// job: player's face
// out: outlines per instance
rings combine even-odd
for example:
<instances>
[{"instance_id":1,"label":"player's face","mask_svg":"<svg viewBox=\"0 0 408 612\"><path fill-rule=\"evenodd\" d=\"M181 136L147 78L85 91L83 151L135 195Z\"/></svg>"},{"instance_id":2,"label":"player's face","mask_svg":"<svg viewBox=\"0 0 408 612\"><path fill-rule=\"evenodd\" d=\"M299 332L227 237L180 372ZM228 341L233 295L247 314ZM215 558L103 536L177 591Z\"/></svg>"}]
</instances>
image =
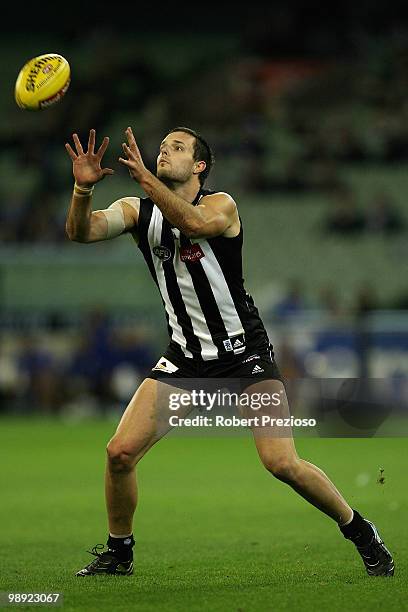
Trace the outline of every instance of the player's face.
<instances>
[{"instance_id":1,"label":"player's face","mask_svg":"<svg viewBox=\"0 0 408 612\"><path fill-rule=\"evenodd\" d=\"M189 180L193 174L197 164L194 160L194 151L195 139L192 135L182 132L174 132L165 137L160 146L160 151L157 160L157 177L165 181L178 182L183 183Z\"/></svg>"}]
</instances>

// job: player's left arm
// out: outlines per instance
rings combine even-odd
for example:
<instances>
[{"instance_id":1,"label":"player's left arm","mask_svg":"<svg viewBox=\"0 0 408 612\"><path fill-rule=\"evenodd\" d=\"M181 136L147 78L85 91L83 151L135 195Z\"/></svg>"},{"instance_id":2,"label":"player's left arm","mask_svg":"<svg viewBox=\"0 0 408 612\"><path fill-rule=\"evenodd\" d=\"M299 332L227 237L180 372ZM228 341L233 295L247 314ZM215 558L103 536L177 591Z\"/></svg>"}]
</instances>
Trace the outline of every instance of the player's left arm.
<instances>
[{"instance_id":1,"label":"player's left arm","mask_svg":"<svg viewBox=\"0 0 408 612\"><path fill-rule=\"evenodd\" d=\"M178 228L183 234L190 238L208 238L224 234L233 224L239 222L236 203L229 194L220 192L203 196L198 205L194 206L170 190L156 177L151 174L146 176L139 182L146 193L162 212L164 217L174 226Z\"/></svg>"},{"instance_id":2,"label":"player's left arm","mask_svg":"<svg viewBox=\"0 0 408 612\"><path fill-rule=\"evenodd\" d=\"M169 222L189 238L208 238L223 235L231 226L239 221L236 203L229 194L220 192L203 196L198 205L194 206L170 190L158 179L152 175L145 177L140 183L144 190L158 207Z\"/></svg>"},{"instance_id":3,"label":"player's left arm","mask_svg":"<svg viewBox=\"0 0 408 612\"><path fill-rule=\"evenodd\" d=\"M234 224L239 224L238 214L236 204L230 195L220 192L202 197L199 204L194 206L173 192L149 171L145 167L131 129L127 128L126 133L129 145L123 144L123 149L128 159L119 158L120 162L128 167L130 175L138 182L149 197L158 207L169 222L187 236L191 238L199 238L212 237L224 234Z\"/></svg>"},{"instance_id":4,"label":"player's left arm","mask_svg":"<svg viewBox=\"0 0 408 612\"><path fill-rule=\"evenodd\" d=\"M206 238L213 237L225 234L231 227L239 222L237 207L235 201L229 194L222 192L211 194L202 197L198 205L192 207L195 216L191 223L186 235L193 238Z\"/></svg>"}]
</instances>

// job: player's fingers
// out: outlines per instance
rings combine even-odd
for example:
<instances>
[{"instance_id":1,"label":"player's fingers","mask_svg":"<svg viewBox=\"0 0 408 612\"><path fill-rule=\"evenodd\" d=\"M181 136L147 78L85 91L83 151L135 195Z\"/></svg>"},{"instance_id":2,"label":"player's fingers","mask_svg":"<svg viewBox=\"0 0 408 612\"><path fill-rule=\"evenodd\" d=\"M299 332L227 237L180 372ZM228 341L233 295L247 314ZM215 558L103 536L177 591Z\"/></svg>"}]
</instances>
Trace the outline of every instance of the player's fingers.
<instances>
[{"instance_id":1,"label":"player's fingers","mask_svg":"<svg viewBox=\"0 0 408 612\"><path fill-rule=\"evenodd\" d=\"M131 127L129 125L125 131L125 132L128 138L128 140L136 144L135 138Z\"/></svg>"},{"instance_id":2,"label":"player's fingers","mask_svg":"<svg viewBox=\"0 0 408 612\"><path fill-rule=\"evenodd\" d=\"M114 174L114 170L110 168L105 168L101 170L103 171L102 172L104 176L107 175L112 175Z\"/></svg>"},{"instance_id":3,"label":"player's fingers","mask_svg":"<svg viewBox=\"0 0 408 612\"><path fill-rule=\"evenodd\" d=\"M77 158L77 156L68 142L67 144L66 142L65 147L72 161L75 161Z\"/></svg>"},{"instance_id":4,"label":"player's fingers","mask_svg":"<svg viewBox=\"0 0 408 612\"><path fill-rule=\"evenodd\" d=\"M132 162L126 159L119 157L118 159L120 163L125 164L123 165L131 166Z\"/></svg>"},{"instance_id":5,"label":"player's fingers","mask_svg":"<svg viewBox=\"0 0 408 612\"><path fill-rule=\"evenodd\" d=\"M126 133L127 138L131 149L135 152L138 152L139 150L134 136L131 127L128 127L125 133Z\"/></svg>"},{"instance_id":6,"label":"player's fingers","mask_svg":"<svg viewBox=\"0 0 408 612\"><path fill-rule=\"evenodd\" d=\"M95 129L91 129L89 134L88 145L88 153L94 154L95 138Z\"/></svg>"},{"instance_id":7,"label":"player's fingers","mask_svg":"<svg viewBox=\"0 0 408 612\"><path fill-rule=\"evenodd\" d=\"M133 151L131 149L126 143L122 143L122 147L124 151L124 152L129 158L134 159L135 156Z\"/></svg>"},{"instance_id":8,"label":"player's fingers","mask_svg":"<svg viewBox=\"0 0 408 612\"><path fill-rule=\"evenodd\" d=\"M73 135L73 139L75 144L78 155L84 154L84 152L81 143L77 134L75 132Z\"/></svg>"},{"instance_id":9,"label":"player's fingers","mask_svg":"<svg viewBox=\"0 0 408 612\"><path fill-rule=\"evenodd\" d=\"M109 142L109 137L105 136L102 143L97 152L97 156L100 160L102 158L108 146Z\"/></svg>"}]
</instances>

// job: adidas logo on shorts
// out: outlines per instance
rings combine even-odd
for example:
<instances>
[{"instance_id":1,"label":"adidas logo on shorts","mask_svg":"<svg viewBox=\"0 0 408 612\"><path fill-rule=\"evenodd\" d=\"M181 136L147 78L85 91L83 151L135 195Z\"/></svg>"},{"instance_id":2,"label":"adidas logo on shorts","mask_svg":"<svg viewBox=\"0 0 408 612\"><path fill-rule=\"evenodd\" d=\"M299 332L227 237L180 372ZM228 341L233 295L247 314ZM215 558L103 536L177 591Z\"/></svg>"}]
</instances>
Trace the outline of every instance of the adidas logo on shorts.
<instances>
[{"instance_id":1,"label":"adidas logo on shorts","mask_svg":"<svg viewBox=\"0 0 408 612\"><path fill-rule=\"evenodd\" d=\"M255 365L252 371L252 374L256 374L264 372L264 369L259 366L260 365Z\"/></svg>"}]
</instances>

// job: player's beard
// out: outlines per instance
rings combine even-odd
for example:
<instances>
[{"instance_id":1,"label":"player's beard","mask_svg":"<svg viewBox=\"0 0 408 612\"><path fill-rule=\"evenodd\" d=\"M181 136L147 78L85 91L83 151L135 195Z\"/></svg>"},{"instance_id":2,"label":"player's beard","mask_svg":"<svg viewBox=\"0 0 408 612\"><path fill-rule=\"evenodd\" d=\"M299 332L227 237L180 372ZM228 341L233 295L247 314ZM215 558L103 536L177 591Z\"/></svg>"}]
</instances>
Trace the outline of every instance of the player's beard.
<instances>
[{"instance_id":1,"label":"player's beard","mask_svg":"<svg viewBox=\"0 0 408 612\"><path fill-rule=\"evenodd\" d=\"M174 171L174 169L170 167L169 168L161 167L157 169L156 175L165 185L171 189L178 185L186 183L191 177L191 168L181 169L178 171Z\"/></svg>"}]
</instances>

